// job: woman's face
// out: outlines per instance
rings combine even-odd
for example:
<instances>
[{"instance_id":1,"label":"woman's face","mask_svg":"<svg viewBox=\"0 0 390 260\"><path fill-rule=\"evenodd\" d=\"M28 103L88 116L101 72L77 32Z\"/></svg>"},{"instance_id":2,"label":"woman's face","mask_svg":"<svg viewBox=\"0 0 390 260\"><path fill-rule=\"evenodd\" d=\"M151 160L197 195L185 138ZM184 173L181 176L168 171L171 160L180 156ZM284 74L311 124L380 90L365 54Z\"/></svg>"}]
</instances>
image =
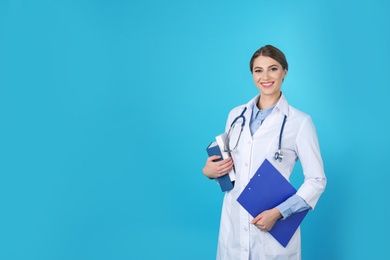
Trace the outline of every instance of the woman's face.
<instances>
[{"instance_id":1,"label":"woman's face","mask_svg":"<svg viewBox=\"0 0 390 260\"><path fill-rule=\"evenodd\" d=\"M253 69L252 74L254 82L260 92L262 96L275 96L279 97L280 93L280 90L283 80L287 73L287 71L283 69L280 63L273 59L269 57L263 56L259 56L254 60L253 65Z\"/></svg>"}]
</instances>

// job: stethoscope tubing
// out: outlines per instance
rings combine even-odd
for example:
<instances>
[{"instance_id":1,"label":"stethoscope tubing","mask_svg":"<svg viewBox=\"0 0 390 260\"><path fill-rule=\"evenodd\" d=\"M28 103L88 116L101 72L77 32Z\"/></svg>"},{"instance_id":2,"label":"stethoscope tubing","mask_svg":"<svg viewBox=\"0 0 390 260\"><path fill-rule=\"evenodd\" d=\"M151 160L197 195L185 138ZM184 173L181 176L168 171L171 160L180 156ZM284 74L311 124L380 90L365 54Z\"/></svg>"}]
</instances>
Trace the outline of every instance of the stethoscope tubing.
<instances>
[{"instance_id":1,"label":"stethoscope tubing","mask_svg":"<svg viewBox=\"0 0 390 260\"><path fill-rule=\"evenodd\" d=\"M283 158L283 154L281 149L282 139L283 132L287 117L285 114L284 117L282 125L280 132L279 139L278 150L275 154L274 159L279 161L280 162L281 162Z\"/></svg>"},{"instance_id":2,"label":"stethoscope tubing","mask_svg":"<svg viewBox=\"0 0 390 260\"><path fill-rule=\"evenodd\" d=\"M241 114L234 119L230 126L231 129L235 123L236 123L238 119L242 118L243 120L243 122L241 124L242 129L245 125L246 120L244 115L245 111L246 113L247 107L245 107Z\"/></svg>"},{"instance_id":3,"label":"stethoscope tubing","mask_svg":"<svg viewBox=\"0 0 390 260\"><path fill-rule=\"evenodd\" d=\"M229 142L228 141L224 144L228 146L224 149L229 152L230 152L235 149L238 143L242 132L246 122L246 119L244 115L247 109L247 107L245 107L240 115L235 118L231 124L229 130L227 134L227 138L228 138L232 129L236 123L241 117L242 119L242 120L240 132L239 137L235 146L231 151L229 148L229 144L225 144ZM283 154L281 149L282 141L282 137L286 121L287 117L287 115L284 115L284 117L281 128L279 137L278 150L275 154L274 159L279 161L280 162L281 162L283 158Z\"/></svg>"}]
</instances>

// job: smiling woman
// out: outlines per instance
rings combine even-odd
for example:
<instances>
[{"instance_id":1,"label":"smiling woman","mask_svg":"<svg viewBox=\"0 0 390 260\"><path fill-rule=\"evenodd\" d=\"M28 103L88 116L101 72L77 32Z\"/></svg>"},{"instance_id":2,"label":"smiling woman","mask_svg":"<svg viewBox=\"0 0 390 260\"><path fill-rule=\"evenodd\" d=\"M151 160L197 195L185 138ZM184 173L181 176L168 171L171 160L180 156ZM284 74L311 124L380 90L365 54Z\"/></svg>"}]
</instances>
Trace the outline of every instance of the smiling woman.
<instances>
[{"instance_id":1,"label":"smiling woman","mask_svg":"<svg viewBox=\"0 0 390 260\"><path fill-rule=\"evenodd\" d=\"M288 68L288 64L284 54L278 49L270 45L266 45L255 52L250 61L250 70L252 74L254 82L257 87L262 94L260 98L268 96L274 96L273 100L279 98L281 86L287 74ZM261 105L259 101L259 106Z\"/></svg>"},{"instance_id":2,"label":"smiling woman","mask_svg":"<svg viewBox=\"0 0 390 260\"><path fill-rule=\"evenodd\" d=\"M248 122L242 131L242 136L235 149L231 151L231 158L220 161L218 156L210 156L207 160L203 172L208 178L217 178L230 172L234 166L236 177L233 189L225 193L223 204L217 254L217 259L274 259L279 256L283 259L301 259L301 251L300 228L296 231L289 243L284 247L268 233L278 220L288 218L295 213L314 208L326 185L326 180L316 132L310 116L290 106L281 91L281 86L287 74L288 64L284 55L280 50L270 45L266 45L255 52L250 61L250 67L254 82L260 93L246 104L234 108L229 115L226 129L228 133L236 131L228 128L239 118L244 117L243 122ZM268 160L285 178L289 179L297 159L301 160L304 176L304 181L296 193L280 204L262 212L254 218L238 203L237 199L263 161ZM277 130L282 124L282 132ZM229 143L229 137L224 141ZM260 201L265 198L255 198ZM271 187L275 190L280 187Z\"/></svg>"},{"instance_id":3,"label":"smiling woman","mask_svg":"<svg viewBox=\"0 0 390 260\"><path fill-rule=\"evenodd\" d=\"M284 79L287 74L287 70L283 68L280 64L273 59L269 57L263 56L258 56L254 61L254 66L252 74L254 82L257 87L262 94L261 98L266 98L272 99L280 97L280 90L282 83ZM261 105L260 100L258 105ZM263 109L262 106L258 108Z\"/></svg>"}]
</instances>

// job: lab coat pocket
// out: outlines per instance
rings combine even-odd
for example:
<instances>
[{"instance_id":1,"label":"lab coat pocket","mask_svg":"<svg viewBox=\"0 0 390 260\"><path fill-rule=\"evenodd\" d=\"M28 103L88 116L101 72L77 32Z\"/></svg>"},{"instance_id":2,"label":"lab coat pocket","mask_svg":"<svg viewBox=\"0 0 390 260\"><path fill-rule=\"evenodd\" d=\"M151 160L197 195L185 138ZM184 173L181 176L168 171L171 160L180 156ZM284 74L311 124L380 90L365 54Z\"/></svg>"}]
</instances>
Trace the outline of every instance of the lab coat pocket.
<instances>
[{"instance_id":1,"label":"lab coat pocket","mask_svg":"<svg viewBox=\"0 0 390 260\"><path fill-rule=\"evenodd\" d=\"M266 250L265 254L267 260L300 260L301 258L300 232L300 229L298 229L288 244L285 248L276 241L278 240L274 239L270 234L270 239L267 239L266 244Z\"/></svg>"}]
</instances>

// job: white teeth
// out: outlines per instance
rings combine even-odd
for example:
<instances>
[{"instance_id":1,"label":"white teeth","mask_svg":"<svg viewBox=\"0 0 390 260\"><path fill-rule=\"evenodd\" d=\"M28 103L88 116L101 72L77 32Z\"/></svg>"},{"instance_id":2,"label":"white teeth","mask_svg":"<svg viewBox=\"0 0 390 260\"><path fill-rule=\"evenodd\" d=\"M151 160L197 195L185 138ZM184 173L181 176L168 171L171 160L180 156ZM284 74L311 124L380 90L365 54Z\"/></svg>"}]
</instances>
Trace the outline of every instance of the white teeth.
<instances>
[{"instance_id":1,"label":"white teeth","mask_svg":"<svg viewBox=\"0 0 390 260\"><path fill-rule=\"evenodd\" d=\"M262 83L263 86L268 87L272 85L274 83L270 82L272 83Z\"/></svg>"}]
</instances>

